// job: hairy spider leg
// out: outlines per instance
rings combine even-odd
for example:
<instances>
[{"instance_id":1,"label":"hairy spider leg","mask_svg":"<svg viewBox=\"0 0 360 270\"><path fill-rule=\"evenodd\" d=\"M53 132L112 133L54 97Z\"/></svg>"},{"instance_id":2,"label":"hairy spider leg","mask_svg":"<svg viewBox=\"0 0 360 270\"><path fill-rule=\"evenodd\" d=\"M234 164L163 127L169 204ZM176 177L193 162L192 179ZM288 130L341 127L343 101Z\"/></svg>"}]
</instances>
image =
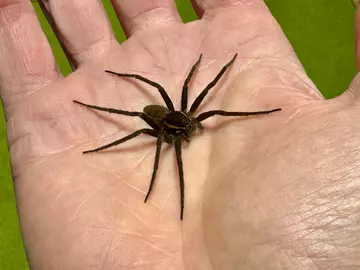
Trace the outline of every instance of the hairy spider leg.
<instances>
[{"instance_id":1,"label":"hairy spider leg","mask_svg":"<svg viewBox=\"0 0 360 270\"><path fill-rule=\"evenodd\" d=\"M93 152L97 152L117 145L123 143L136 137L141 134L146 134L157 138L157 143L155 159L153 171L151 180L149 188L146 197L144 201L146 203L149 196L152 190L158 168L159 161L163 136L163 129L158 132L156 130L148 129L143 129L135 132L121 139L115 141L109 144L92 150L82 152L85 154ZM72 101L76 103L89 108L107 112L112 113L121 114L131 116L139 116L147 122L145 117L144 119L145 114L140 112L134 112L119 110L115 109L96 106L87 104L74 100Z\"/></svg>"},{"instance_id":2,"label":"hairy spider leg","mask_svg":"<svg viewBox=\"0 0 360 270\"><path fill-rule=\"evenodd\" d=\"M149 188L144 201L146 203L151 192L154 184L156 175L158 168L160 157L162 143L163 135L163 130L160 130L157 137L156 151L154 164L152 176L150 183Z\"/></svg>"},{"instance_id":3,"label":"hairy spider leg","mask_svg":"<svg viewBox=\"0 0 360 270\"><path fill-rule=\"evenodd\" d=\"M189 112L192 114L195 112L200 105L201 103L208 93L210 89L212 89L220 79L226 71L233 63L235 60L237 56L237 53L236 53L230 62L223 67L219 73L214 79L214 80L209 83L206 87L195 100L192 105Z\"/></svg>"},{"instance_id":4,"label":"hairy spider leg","mask_svg":"<svg viewBox=\"0 0 360 270\"><path fill-rule=\"evenodd\" d=\"M180 220L184 219L183 218L184 206L184 191L185 187L184 178L183 165L182 158L181 141L181 137L179 136L175 138L175 149L178 167L179 172L180 184L180 189L181 207Z\"/></svg>"},{"instance_id":5,"label":"hairy spider leg","mask_svg":"<svg viewBox=\"0 0 360 270\"><path fill-rule=\"evenodd\" d=\"M122 115L133 116L143 116L143 113L141 112L135 112L120 110L111 108L101 107L93 105L86 104L79 101L73 100L73 102L86 107L97 110L104 111L105 111L109 113L113 113Z\"/></svg>"},{"instance_id":6,"label":"hairy spider leg","mask_svg":"<svg viewBox=\"0 0 360 270\"><path fill-rule=\"evenodd\" d=\"M181 104L181 111L185 112L187 110L188 98L188 86L195 71L199 65L202 58L202 54L200 54L200 56L197 61L192 67L186 79L185 80L182 91Z\"/></svg>"},{"instance_id":7,"label":"hairy spider leg","mask_svg":"<svg viewBox=\"0 0 360 270\"><path fill-rule=\"evenodd\" d=\"M149 135L154 137L158 137L158 132L152 129L148 129L144 128L146 129L141 129L132 133L131 134L113 142L109 144L99 147L95 149L84 151L83 154L92 153L92 152L96 152L118 145L134 138L140 135L140 134L144 134Z\"/></svg>"},{"instance_id":8,"label":"hairy spider leg","mask_svg":"<svg viewBox=\"0 0 360 270\"><path fill-rule=\"evenodd\" d=\"M256 115L269 114L276 111L280 111L281 109L282 108L279 108L275 109L266 111L262 111L246 112L232 112L220 110L214 110L205 112L196 117L196 119L200 122L207 119L208 118L216 115L227 116L247 116Z\"/></svg>"},{"instance_id":9,"label":"hairy spider leg","mask_svg":"<svg viewBox=\"0 0 360 270\"><path fill-rule=\"evenodd\" d=\"M119 73L114 72L109 70L105 70L105 72L109 73L122 77L127 77L134 78L138 80L142 81L158 89L159 93L160 93L167 107L170 111L175 111L174 106L171 100L163 87L159 84L142 76L137 74Z\"/></svg>"}]
</instances>

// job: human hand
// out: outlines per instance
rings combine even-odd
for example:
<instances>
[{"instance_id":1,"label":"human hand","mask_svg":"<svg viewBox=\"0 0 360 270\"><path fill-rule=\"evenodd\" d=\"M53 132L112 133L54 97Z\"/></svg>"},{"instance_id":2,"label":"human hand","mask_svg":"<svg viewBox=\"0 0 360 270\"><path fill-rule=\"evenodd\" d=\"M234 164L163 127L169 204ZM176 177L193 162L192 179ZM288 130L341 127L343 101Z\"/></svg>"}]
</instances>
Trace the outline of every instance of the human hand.
<instances>
[{"instance_id":1,"label":"human hand","mask_svg":"<svg viewBox=\"0 0 360 270\"><path fill-rule=\"evenodd\" d=\"M77 70L67 78L62 78L56 68L51 51L29 2L25 0L7 0L0 5L0 53L2 66L0 71L1 93L6 111L11 160L22 231L30 265L35 269L87 269L91 268L114 269L138 268L145 269L205 269L264 268L275 269L279 265L296 268L303 266L311 267L318 264L312 251L323 237L322 245L340 252L328 262L341 263L346 257L355 258L355 248L348 250L346 243L352 239L343 234L344 226L355 236L357 216L357 171L350 169L356 166L359 128L352 116L358 113L356 83L352 91L335 100L325 101L307 77L282 32L262 1L213 0L199 1L196 9L203 19L185 25L180 22L173 1L114 1L121 22L130 38L120 46L115 40L101 5L96 0L80 1L50 1L46 4L56 24L62 41ZM186 189L184 221L179 222L179 193L177 169L173 152L164 147L154 189L147 204L142 203L151 177L155 147L154 138L140 137L115 149L93 155L81 155L83 151L111 142L145 126L143 120L91 111L72 103L73 99L101 106L140 111L147 104L163 104L160 95L152 88L140 83L106 74L104 70L139 73L163 85L178 109L183 80L201 52L205 56L190 86L189 98L190 103L237 51L238 59L206 99L198 112L213 109L240 111L266 110L282 107L284 111L269 116L227 120L220 117L204 122L205 130L183 150ZM337 248L325 235L340 242Z\"/></svg>"}]
</instances>

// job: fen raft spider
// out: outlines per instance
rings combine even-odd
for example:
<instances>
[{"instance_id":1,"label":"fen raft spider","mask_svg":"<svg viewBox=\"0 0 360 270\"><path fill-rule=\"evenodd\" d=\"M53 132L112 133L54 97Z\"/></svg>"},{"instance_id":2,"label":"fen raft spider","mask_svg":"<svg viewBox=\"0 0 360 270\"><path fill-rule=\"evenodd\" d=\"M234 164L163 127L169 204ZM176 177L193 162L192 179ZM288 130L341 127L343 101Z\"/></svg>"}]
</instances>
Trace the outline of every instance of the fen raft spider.
<instances>
[{"instance_id":1,"label":"fen raft spider","mask_svg":"<svg viewBox=\"0 0 360 270\"><path fill-rule=\"evenodd\" d=\"M213 110L202 113L195 117L194 114L211 88L212 89L235 60L238 54L235 54L231 61L225 65L214 79L205 88L194 101L189 110L187 110L188 96L188 85L195 71L199 65L202 57L202 54L197 61L192 67L183 85L181 101L181 110L176 111L172 102L165 90L161 85L142 76L137 74L119 73L108 70L104 71L121 77L127 77L136 79L146 83L158 89L167 107L160 105L149 105L144 108L143 112L131 111L127 111L111 108L101 107L87 104L74 100L75 103L91 109L117 114L141 118L152 128L146 128L138 130L125 137L103 146L91 150L83 151L84 154L100 151L123 143L143 134L149 135L157 138L155 160L149 188L144 201L146 203L153 188L159 163L162 142L164 141L169 144L174 143L179 173L180 183L180 198L181 202L180 219L183 220L184 206L184 190L185 188L181 146L182 140L189 142L192 135L197 129L203 129L201 122L215 115L226 116L246 116L268 114L282 109L280 108L265 111L243 112L234 112L219 110Z\"/></svg>"}]
</instances>

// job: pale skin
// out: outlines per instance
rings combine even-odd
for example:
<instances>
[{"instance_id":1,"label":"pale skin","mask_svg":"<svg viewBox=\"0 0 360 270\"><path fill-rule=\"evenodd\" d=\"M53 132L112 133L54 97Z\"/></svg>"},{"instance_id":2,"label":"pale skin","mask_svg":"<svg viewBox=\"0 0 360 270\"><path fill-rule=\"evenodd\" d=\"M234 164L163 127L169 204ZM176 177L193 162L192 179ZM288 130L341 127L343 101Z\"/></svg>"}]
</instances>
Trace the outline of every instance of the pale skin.
<instances>
[{"instance_id":1,"label":"pale skin","mask_svg":"<svg viewBox=\"0 0 360 270\"><path fill-rule=\"evenodd\" d=\"M351 88L336 99L325 101L304 71L277 23L261 0L201 0L193 3L201 19L186 25L182 23L172 0L112 1L129 39L122 44L117 44L99 0L48 1L46 5L56 25L59 35L76 70L65 79L58 71L50 48L28 0L1 0L0 7L0 88L7 119L9 144L17 204L26 251L32 269L326 269L358 269L360 265L360 121L360 89L359 78L355 78ZM178 109L183 81L199 54L203 52L203 60L189 88L189 104L237 52L238 59L206 99L199 112L214 109L238 111L268 110L280 107L284 110L271 115L227 120L220 116L204 122L204 131L182 147L186 186L184 221L179 220L179 180L173 149L164 145L155 186L147 204L143 203L151 175L155 150L155 139L145 135L104 153L82 155L82 151L94 148L120 138L146 125L141 119L92 111L72 103L73 99L101 106L138 111L148 104L164 104L156 89L141 83L107 74L104 70L139 73L163 85Z\"/></svg>"}]
</instances>

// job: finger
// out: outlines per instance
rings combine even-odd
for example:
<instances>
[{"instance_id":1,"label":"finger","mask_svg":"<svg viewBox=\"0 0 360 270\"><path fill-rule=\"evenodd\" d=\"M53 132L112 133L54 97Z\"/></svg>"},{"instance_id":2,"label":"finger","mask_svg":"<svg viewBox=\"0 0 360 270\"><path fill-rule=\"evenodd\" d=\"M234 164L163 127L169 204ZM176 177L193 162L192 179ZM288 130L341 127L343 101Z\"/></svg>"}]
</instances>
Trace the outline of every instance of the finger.
<instances>
[{"instance_id":1,"label":"finger","mask_svg":"<svg viewBox=\"0 0 360 270\"><path fill-rule=\"evenodd\" d=\"M354 78L350 84L349 88L343 93L339 96L334 99L336 100L343 104L350 104L358 106L360 105L360 73L358 73Z\"/></svg>"},{"instance_id":2,"label":"finger","mask_svg":"<svg viewBox=\"0 0 360 270\"><path fill-rule=\"evenodd\" d=\"M127 36L131 35L135 32L139 30L154 26L159 26L170 25L175 23L181 23L181 20L177 11L176 6L174 0L139 0L135 1L129 0L112 0L115 10Z\"/></svg>"},{"instance_id":3,"label":"finger","mask_svg":"<svg viewBox=\"0 0 360 270\"><path fill-rule=\"evenodd\" d=\"M358 73L353 80L350 85L347 91L346 91L336 99L340 101L341 102L346 103L350 103L354 102L357 104L359 103L360 93L360 73ZM360 9L358 8L357 8L355 16L355 48L355 54L356 60L357 70L360 71Z\"/></svg>"},{"instance_id":4,"label":"finger","mask_svg":"<svg viewBox=\"0 0 360 270\"><path fill-rule=\"evenodd\" d=\"M6 106L22 100L24 96L39 89L44 85L57 80L60 75L57 69L53 54L39 23L35 12L29 0L0 0L0 93L5 105Z\"/></svg>"},{"instance_id":5,"label":"finger","mask_svg":"<svg viewBox=\"0 0 360 270\"><path fill-rule=\"evenodd\" d=\"M355 16L355 45L356 59L356 63L358 71L360 71L360 8L357 8L357 10Z\"/></svg>"},{"instance_id":6,"label":"finger","mask_svg":"<svg viewBox=\"0 0 360 270\"><path fill-rule=\"evenodd\" d=\"M213 10L217 10L223 8L231 7L236 5L251 6L261 6L265 8L266 8L266 6L263 1L264 0L250 0L246 1L240 0L191 0L192 3L194 7L195 12L197 13L199 17L202 17L204 14Z\"/></svg>"},{"instance_id":7,"label":"finger","mask_svg":"<svg viewBox=\"0 0 360 270\"><path fill-rule=\"evenodd\" d=\"M108 20L105 12L100 1L96 0L58 0L54 1L42 0L38 0L42 2L42 6L45 11L53 22L53 28L66 50L74 65L78 65L84 62L98 57L110 49L111 43L115 40L112 31L111 26Z\"/></svg>"}]
</instances>

